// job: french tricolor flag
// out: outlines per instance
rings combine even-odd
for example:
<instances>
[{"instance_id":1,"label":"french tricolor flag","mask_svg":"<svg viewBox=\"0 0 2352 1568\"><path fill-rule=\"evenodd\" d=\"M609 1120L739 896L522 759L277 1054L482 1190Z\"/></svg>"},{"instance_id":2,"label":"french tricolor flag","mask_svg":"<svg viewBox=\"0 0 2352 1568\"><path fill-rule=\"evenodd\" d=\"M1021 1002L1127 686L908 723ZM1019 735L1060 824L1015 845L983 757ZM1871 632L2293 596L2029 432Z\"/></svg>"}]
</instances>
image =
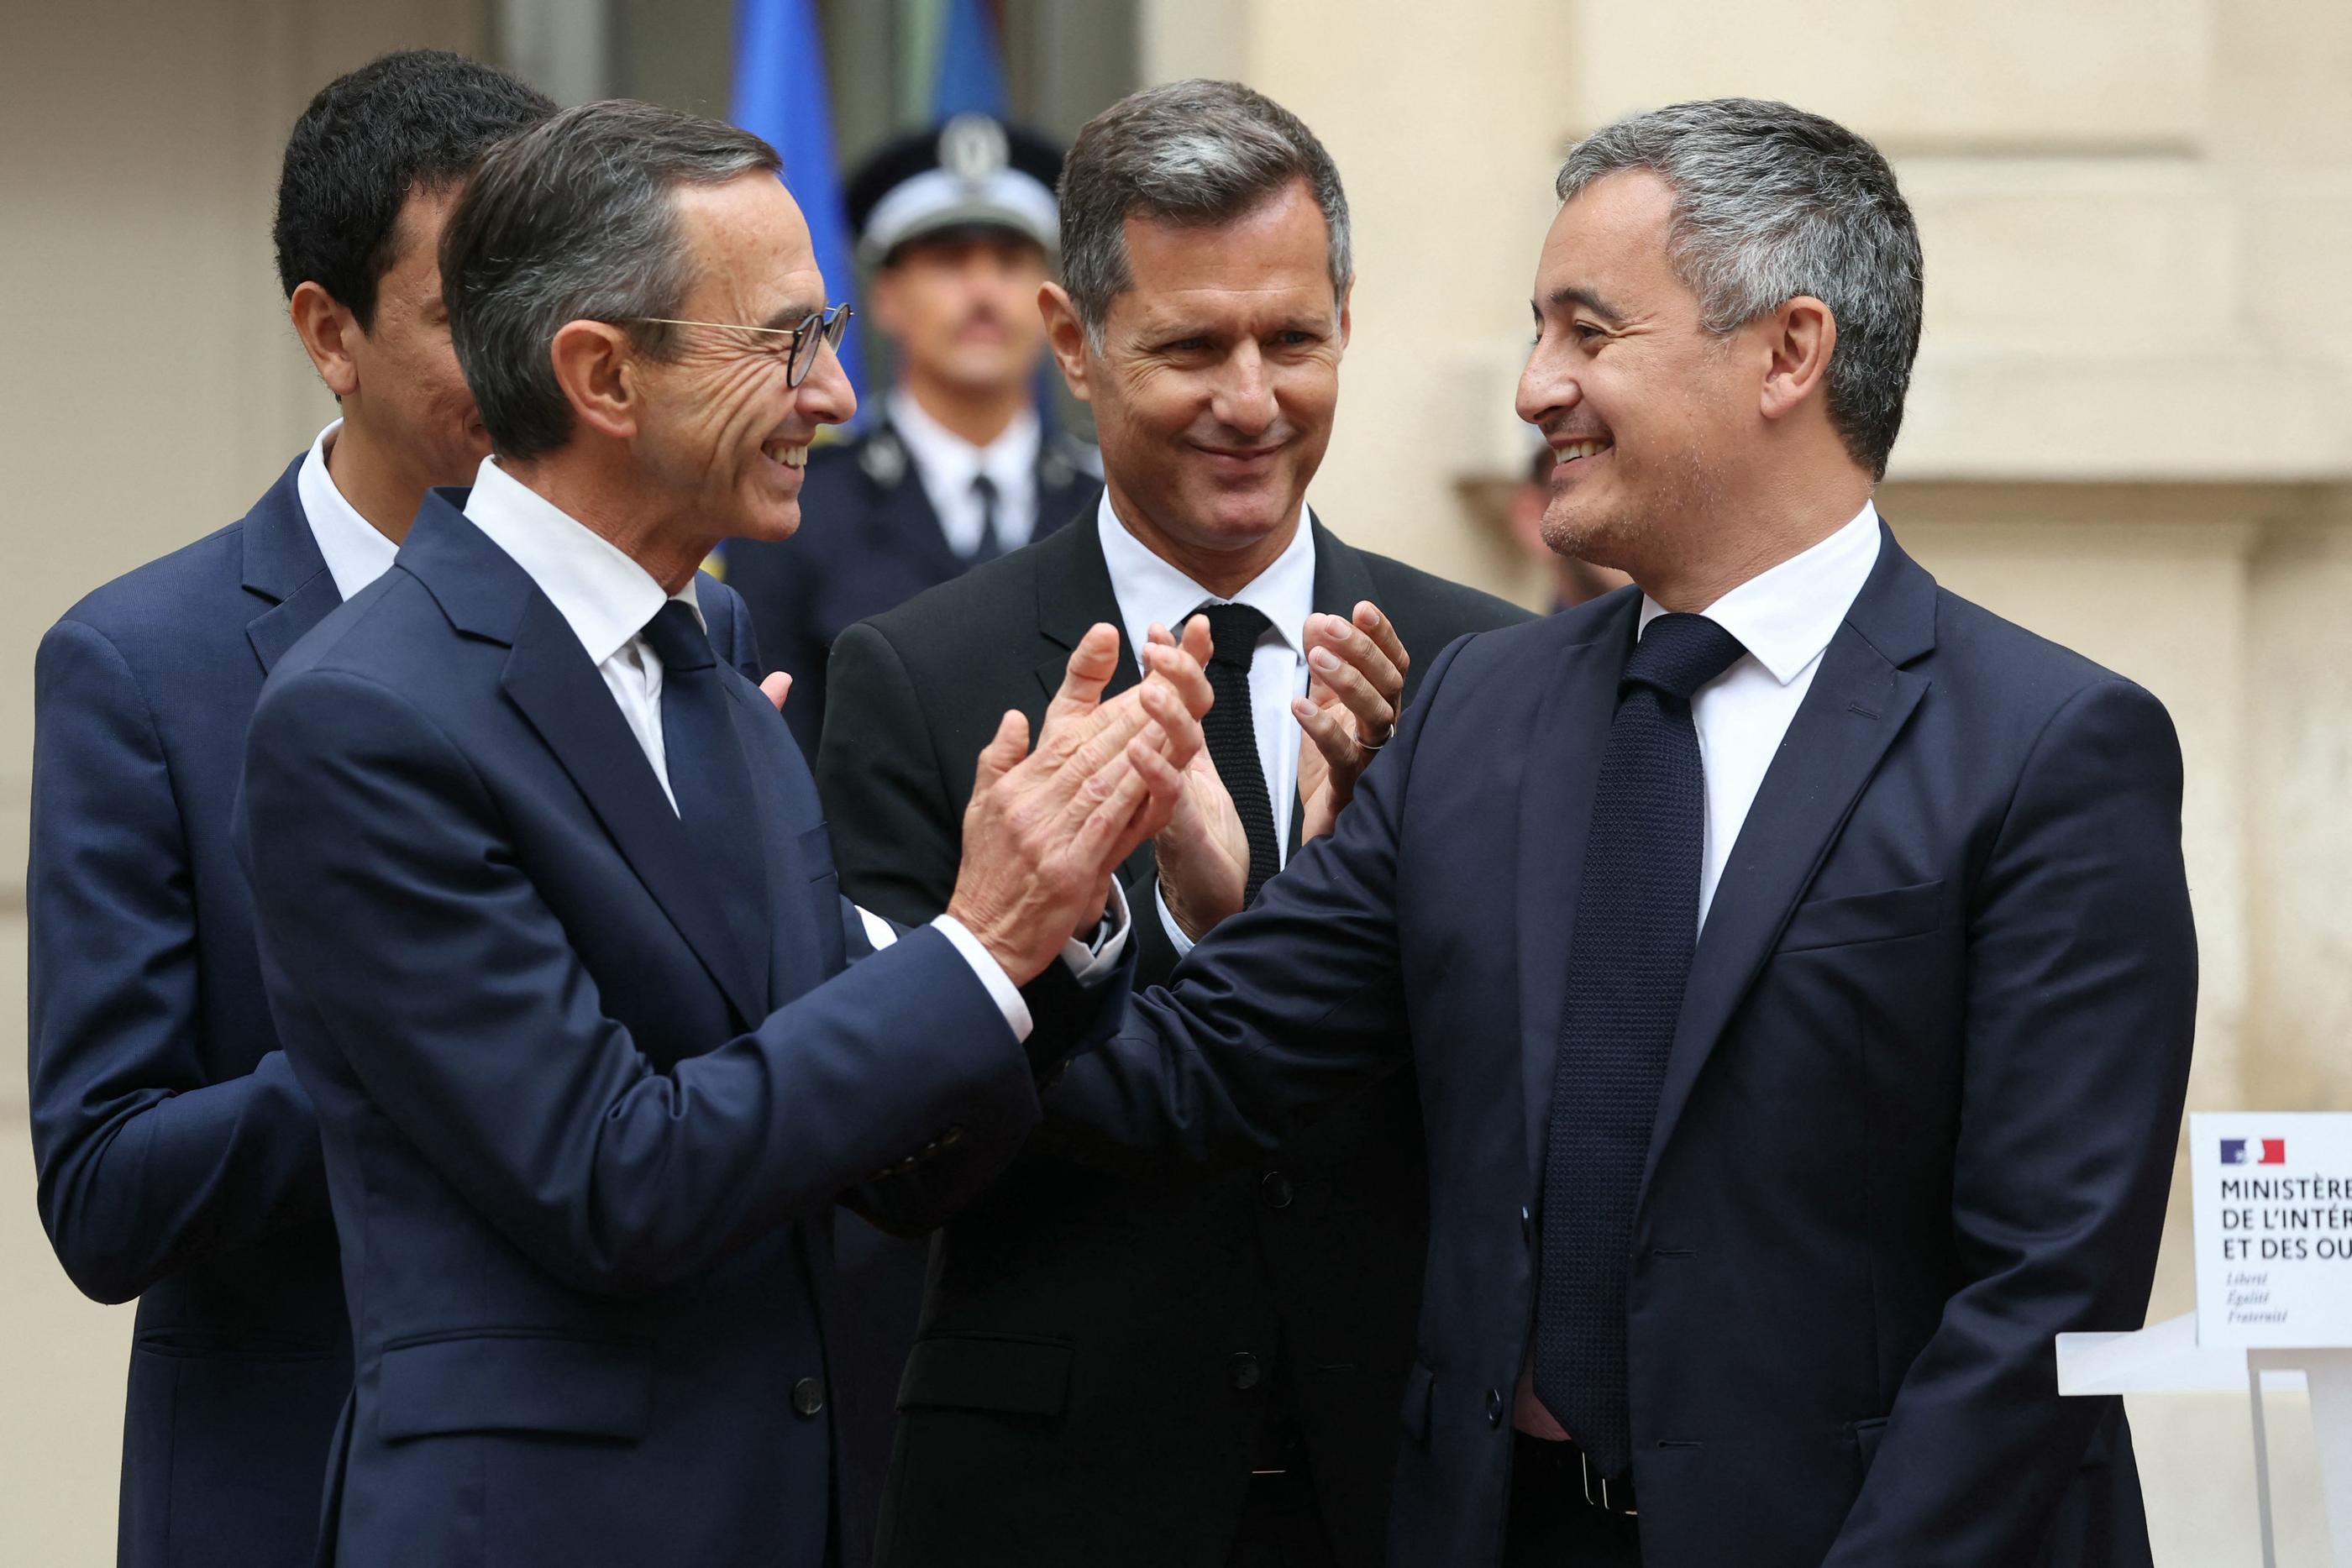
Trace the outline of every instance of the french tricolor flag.
<instances>
[{"instance_id":1,"label":"french tricolor flag","mask_svg":"<svg viewBox=\"0 0 2352 1568\"><path fill-rule=\"evenodd\" d=\"M2221 1141L2221 1160L2223 1165L2282 1165L2285 1163L2285 1141L2282 1138L2225 1139Z\"/></svg>"}]
</instances>

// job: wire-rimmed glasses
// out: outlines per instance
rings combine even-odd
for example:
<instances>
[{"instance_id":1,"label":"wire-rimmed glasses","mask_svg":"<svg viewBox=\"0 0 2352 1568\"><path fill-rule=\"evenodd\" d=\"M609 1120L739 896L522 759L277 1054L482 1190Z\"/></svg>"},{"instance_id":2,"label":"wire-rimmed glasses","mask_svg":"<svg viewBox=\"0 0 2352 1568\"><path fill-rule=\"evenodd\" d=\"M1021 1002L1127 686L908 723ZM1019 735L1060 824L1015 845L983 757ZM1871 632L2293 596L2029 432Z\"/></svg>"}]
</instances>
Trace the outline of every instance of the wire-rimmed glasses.
<instances>
[{"instance_id":1,"label":"wire-rimmed glasses","mask_svg":"<svg viewBox=\"0 0 2352 1568\"><path fill-rule=\"evenodd\" d=\"M838 350L854 311L848 303L828 305L822 312L812 311L793 328L777 328L675 319L636 317L624 319L633 324L695 327L752 334L763 339L789 339L784 348L788 387L798 388L814 367L819 344Z\"/></svg>"}]
</instances>

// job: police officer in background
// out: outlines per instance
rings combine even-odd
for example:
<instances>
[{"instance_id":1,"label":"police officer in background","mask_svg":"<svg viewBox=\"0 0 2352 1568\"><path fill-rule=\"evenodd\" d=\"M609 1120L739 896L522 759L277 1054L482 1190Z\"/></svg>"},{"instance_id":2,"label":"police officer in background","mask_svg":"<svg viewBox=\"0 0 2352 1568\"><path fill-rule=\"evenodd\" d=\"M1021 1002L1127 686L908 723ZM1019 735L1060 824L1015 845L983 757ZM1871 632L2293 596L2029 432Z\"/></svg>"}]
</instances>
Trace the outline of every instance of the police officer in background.
<instances>
[{"instance_id":1,"label":"police officer in background","mask_svg":"<svg viewBox=\"0 0 2352 1568\"><path fill-rule=\"evenodd\" d=\"M842 630L1063 524L1097 500L1099 465L1091 447L1049 428L1035 397L1045 336L1037 301L1057 237L1060 149L1037 135L983 115L966 114L885 145L851 176L846 198L861 269L868 274L864 314L895 350L895 380L863 435L813 451L802 502L807 527L787 542L731 541L726 551L726 579L748 601L763 656L795 678L785 715L812 760L822 731L827 652Z\"/></svg>"}]
</instances>

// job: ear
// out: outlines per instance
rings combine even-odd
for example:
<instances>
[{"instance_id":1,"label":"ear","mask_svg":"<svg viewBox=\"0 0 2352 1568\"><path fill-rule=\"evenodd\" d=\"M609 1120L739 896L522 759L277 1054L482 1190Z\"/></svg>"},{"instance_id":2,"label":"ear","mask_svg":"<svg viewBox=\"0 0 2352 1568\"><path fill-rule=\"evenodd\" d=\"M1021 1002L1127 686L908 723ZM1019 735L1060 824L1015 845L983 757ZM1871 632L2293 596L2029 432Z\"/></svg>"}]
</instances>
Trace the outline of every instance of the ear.
<instances>
[{"instance_id":1,"label":"ear","mask_svg":"<svg viewBox=\"0 0 2352 1568\"><path fill-rule=\"evenodd\" d=\"M1763 322L1769 336L1767 346L1769 355L1759 408L1764 418L1776 421L1797 410L1824 382L1838 333L1834 317L1824 302L1811 296L1799 296L1785 302Z\"/></svg>"},{"instance_id":2,"label":"ear","mask_svg":"<svg viewBox=\"0 0 2352 1568\"><path fill-rule=\"evenodd\" d=\"M620 440L631 440L637 433L641 410L635 350L625 329L608 323L583 319L571 321L557 330L550 350L554 375L577 419L600 433Z\"/></svg>"},{"instance_id":3,"label":"ear","mask_svg":"<svg viewBox=\"0 0 2352 1568\"><path fill-rule=\"evenodd\" d=\"M339 401L359 391L359 373L349 347L351 340L362 334L352 312L314 280L299 283L288 303L292 324L322 382Z\"/></svg>"},{"instance_id":4,"label":"ear","mask_svg":"<svg viewBox=\"0 0 2352 1568\"><path fill-rule=\"evenodd\" d=\"M1353 279L1351 275L1339 291L1339 301L1338 347L1343 355L1350 339L1351 329L1351 304Z\"/></svg>"},{"instance_id":5,"label":"ear","mask_svg":"<svg viewBox=\"0 0 2352 1568\"><path fill-rule=\"evenodd\" d=\"M1046 326L1048 343L1072 395L1081 402L1091 402L1087 376L1087 335L1073 301L1061 285L1049 281L1040 287L1039 306Z\"/></svg>"}]
</instances>

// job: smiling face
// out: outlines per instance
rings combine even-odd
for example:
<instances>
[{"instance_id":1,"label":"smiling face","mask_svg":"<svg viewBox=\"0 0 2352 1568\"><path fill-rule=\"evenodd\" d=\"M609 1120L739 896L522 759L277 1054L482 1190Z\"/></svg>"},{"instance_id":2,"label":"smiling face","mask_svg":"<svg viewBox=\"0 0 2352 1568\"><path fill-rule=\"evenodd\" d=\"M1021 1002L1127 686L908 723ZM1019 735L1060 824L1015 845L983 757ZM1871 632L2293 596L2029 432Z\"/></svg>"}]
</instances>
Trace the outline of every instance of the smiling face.
<instances>
[{"instance_id":1,"label":"smiling face","mask_svg":"<svg viewBox=\"0 0 2352 1568\"><path fill-rule=\"evenodd\" d=\"M1329 231L1307 183L1292 183L1230 223L1182 225L1130 215L1123 226L1131 286L1110 301L1099 350L1079 333L1058 290L1048 291L1057 353L1075 391L1094 407L1108 486L1119 517L1147 544L1203 582L1267 563L1286 543L1329 439L1349 322L1344 298L1335 298L1329 270Z\"/></svg>"},{"instance_id":2,"label":"smiling face","mask_svg":"<svg viewBox=\"0 0 2352 1568\"><path fill-rule=\"evenodd\" d=\"M1758 435L1755 387L1743 379L1754 357L1737 351L1741 333L1724 338L1703 329L1698 298L1675 275L1667 256L1672 190L1654 174L1631 170L1597 180L1562 207L1549 231L1540 257L1534 295L1537 338L1517 392L1518 415L1540 429L1558 456L1542 529L1550 549L1650 580L1706 547L1727 497L1739 493L1745 456Z\"/></svg>"},{"instance_id":3,"label":"smiling face","mask_svg":"<svg viewBox=\"0 0 2352 1568\"><path fill-rule=\"evenodd\" d=\"M844 423L855 413L856 400L834 352L822 349L806 380L796 390L788 385L788 337L702 327L675 327L666 357L635 356L631 365L645 395L632 446L635 460L681 528L714 541L730 536L782 540L797 530L807 450L820 425ZM689 262L688 286L675 313L680 319L787 329L825 305L824 286L803 215L773 172L753 172L716 185L679 185L673 193L680 240Z\"/></svg>"}]
</instances>

